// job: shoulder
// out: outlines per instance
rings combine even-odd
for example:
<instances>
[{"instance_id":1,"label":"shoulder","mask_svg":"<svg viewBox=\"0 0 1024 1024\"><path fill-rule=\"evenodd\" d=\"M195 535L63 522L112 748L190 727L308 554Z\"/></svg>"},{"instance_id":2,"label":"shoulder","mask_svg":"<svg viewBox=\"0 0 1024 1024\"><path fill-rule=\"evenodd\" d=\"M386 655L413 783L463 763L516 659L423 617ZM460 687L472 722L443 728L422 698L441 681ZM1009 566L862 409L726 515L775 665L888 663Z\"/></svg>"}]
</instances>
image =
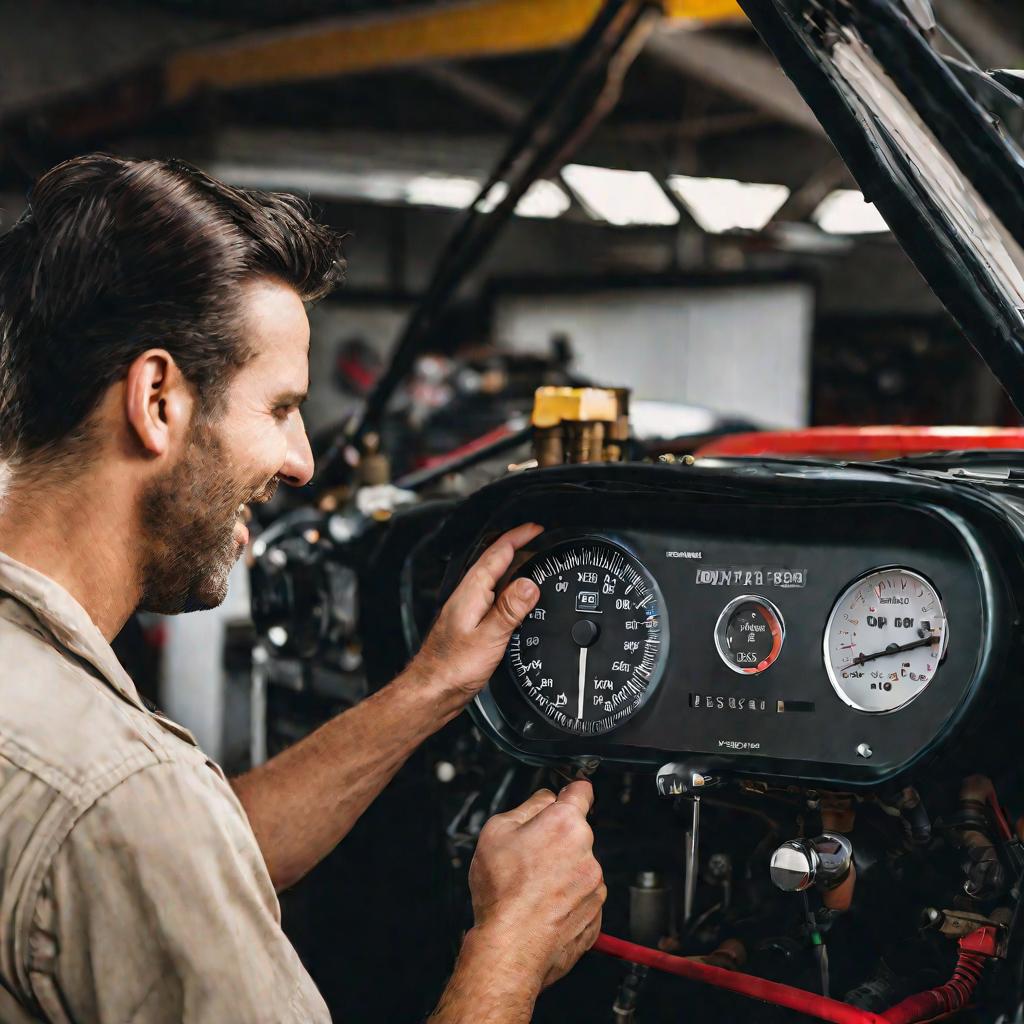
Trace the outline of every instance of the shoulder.
<instances>
[{"instance_id":1,"label":"shoulder","mask_svg":"<svg viewBox=\"0 0 1024 1024\"><path fill-rule=\"evenodd\" d=\"M0 955L0 980L24 991L32 918L59 851L90 842L94 854L102 858L105 841L97 829L83 828L79 841L77 826L113 812L126 829L134 824L136 840L145 828L154 836L166 836L176 820L186 836L189 825L175 814L175 803L190 806L186 819L200 817L197 808L218 808L244 841L244 814L222 774L199 750L164 728L155 718L117 693L92 667L56 645L27 609L12 606L0 596L0 753ZM118 816L116 808L122 800L140 802L151 809L149 815L132 817L130 805ZM117 800L107 798L120 790Z\"/></svg>"},{"instance_id":2,"label":"shoulder","mask_svg":"<svg viewBox=\"0 0 1024 1024\"><path fill-rule=\"evenodd\" d=\"M171 1021L190 1016L187 1007L205 1007L195 1020L260 1019L261 1008L275 1007L269 1019L293 1020L276 1009L282 992L295 991L315 1006L316 996L280 928L280 909L262 857L243 811L221 776L203 765L162 762L137 770L101 795L74 823L50 860L28 920L26 976L37 1000L56 986L75 1019L107 1020L100 1008L112 1009L109 1020ZM241 1018L232 1016L240 1001L245 1007Z\"/></svg>"},{"instance_id":3,"label":"shoulder","mask_svg":"<svg viewBox=\"0 0 1024 1024\"><path fill-rule=\"evenodd\" d=\"M166 730L143 709L133 706L104 680L94 668L56 645L41 627L34 628L31 613L5 610L0 620L0 755L9 767L35 776L72 805L87 806L122 778L148 765L175 760L204 760L201 753Z\"/></svg>"}]
</instances>

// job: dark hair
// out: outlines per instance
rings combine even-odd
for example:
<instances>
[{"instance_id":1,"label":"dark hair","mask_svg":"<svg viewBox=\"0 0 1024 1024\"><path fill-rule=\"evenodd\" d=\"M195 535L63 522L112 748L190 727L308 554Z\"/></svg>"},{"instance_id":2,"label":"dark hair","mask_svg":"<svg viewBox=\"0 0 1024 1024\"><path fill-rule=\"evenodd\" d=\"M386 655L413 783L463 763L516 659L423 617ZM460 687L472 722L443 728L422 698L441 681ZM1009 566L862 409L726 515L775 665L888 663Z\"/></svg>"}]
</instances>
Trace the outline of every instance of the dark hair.
<instances>
[{"instance_id":1,"label":"dark hair","mask_svg":"<svg viewBox=\"0 0 1024 1024\"><path fill-rule=\"evenodd\" d=\"M196 391L201 411L215 410L232 376L252 356L239 332L239 283L257 276L273 276L293 287L305 301L322 297L344 276L340 236L311 219L308 206L294 196L233 188L180 161L136 160L94 153L67 161L46 172L33 187L25 214L0 240L0 458L21 460L27 455L57 455L83 434L83 427L105 390L125 373L135 357L150 346L165 347Z\"/></svg>"}]
</instances>

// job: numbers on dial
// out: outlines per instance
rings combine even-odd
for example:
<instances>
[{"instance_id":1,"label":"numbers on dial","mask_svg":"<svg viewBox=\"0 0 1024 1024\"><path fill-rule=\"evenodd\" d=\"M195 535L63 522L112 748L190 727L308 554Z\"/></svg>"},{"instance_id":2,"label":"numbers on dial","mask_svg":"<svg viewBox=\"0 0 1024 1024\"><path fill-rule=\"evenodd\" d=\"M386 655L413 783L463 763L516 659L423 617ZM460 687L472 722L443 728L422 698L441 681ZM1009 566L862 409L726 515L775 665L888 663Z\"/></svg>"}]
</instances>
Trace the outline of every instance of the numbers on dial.
<instances>
[{"instance_id":1,"label":"numbers on dial","mask_svg":"<svg viewBox=\"0 0 1024 1024\"><path fill-rule=\"evenodd\" d=\"M542 590L538 604L511 638L507 654L507 666L523 696L533 708L558 729L580 735L604 734L618 727L636 713L656 686L664 660L667 634L661 596L654 578L632 554L613 542L595 537L561 543L528 561L516 575L532 578Z\"/></svg>"},{"instance_id":2,"label":"numbers on dial","mask_svg":"<svg viewBox=\"0 0 1024 1024\"><path fill-rule=\"evenodd\" d=\"M855 709L871 713L886 713L900 709L920 695L936 676L948 644L948 626L942 601L936 588L923 576L905 567L875 570L849 586L836 603L829 618L824 640L824 658L829 679L840 699Z\"/></svg>"}]
</instances>

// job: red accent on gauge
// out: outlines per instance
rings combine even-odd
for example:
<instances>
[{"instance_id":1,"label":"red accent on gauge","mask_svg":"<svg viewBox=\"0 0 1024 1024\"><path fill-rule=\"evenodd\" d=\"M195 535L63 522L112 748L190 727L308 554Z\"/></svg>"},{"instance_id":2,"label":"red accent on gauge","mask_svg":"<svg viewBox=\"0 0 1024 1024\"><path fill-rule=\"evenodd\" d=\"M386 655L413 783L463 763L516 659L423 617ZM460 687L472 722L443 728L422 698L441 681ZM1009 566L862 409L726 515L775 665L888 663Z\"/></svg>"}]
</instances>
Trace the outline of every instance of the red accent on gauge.
<instances>
[{"instance_id":1,"label":"red accent on gauge","mask_svg":"<svg viewBox=\"0 0 1024 1024\"><path fill-rule=\"evenodd\" d=\"M781 651L784 637L784 631L779 618L772 607L763 603L756 606L761 612L768 623L772 638L772 647L768 655L754 668L749 668L743 671L748 674L756 674L762 672L772 665L778 657Z\"/></svg>"},{"instance_id":2,"label":"red accent on gauge","mask_svg":"<svg viewBox=\"0 0 1024 1024\"><path fill-rule=\"evenodd\" d=\"M771 667L780 655L785 637L785 627L779 610L768 600L755 595L744 595L729 602L720 614L715 630L715 642L721 658L731 670L744 675L757 675Z\"/></svg>"}]
</instances>

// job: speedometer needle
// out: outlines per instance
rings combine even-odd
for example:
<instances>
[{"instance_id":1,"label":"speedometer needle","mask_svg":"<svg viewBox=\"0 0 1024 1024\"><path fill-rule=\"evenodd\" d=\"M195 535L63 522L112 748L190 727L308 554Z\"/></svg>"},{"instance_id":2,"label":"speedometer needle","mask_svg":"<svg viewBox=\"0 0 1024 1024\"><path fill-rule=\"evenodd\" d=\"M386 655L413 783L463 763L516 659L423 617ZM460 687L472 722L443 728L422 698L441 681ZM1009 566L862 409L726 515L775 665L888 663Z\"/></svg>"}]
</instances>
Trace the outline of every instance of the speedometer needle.
<instances>
[{"instance_id":1,"label":"speedometer needle","mask_svg":"<svg viewBox=\"0 0 1024 1024\"><path fill-rule=\"evenodd\" d=\"M588 647L581 647L579 659L578 692L578 711L577 718L582 720L584 713L585 679Z\"/></svg>"},{"instance_id":2,"label":"speedometer needle","mask_svg":"<svg viewBox=\"0 0 1024 1024\"><path fill-rule=\"evenodd\" d=\"M940 636L932 636L901 645L892 644L883 650L868 654L859 655L852 660L847 667L864 664L869 661L890 655L901 653L939 642Z\"/></svg>"}]
</instances>

